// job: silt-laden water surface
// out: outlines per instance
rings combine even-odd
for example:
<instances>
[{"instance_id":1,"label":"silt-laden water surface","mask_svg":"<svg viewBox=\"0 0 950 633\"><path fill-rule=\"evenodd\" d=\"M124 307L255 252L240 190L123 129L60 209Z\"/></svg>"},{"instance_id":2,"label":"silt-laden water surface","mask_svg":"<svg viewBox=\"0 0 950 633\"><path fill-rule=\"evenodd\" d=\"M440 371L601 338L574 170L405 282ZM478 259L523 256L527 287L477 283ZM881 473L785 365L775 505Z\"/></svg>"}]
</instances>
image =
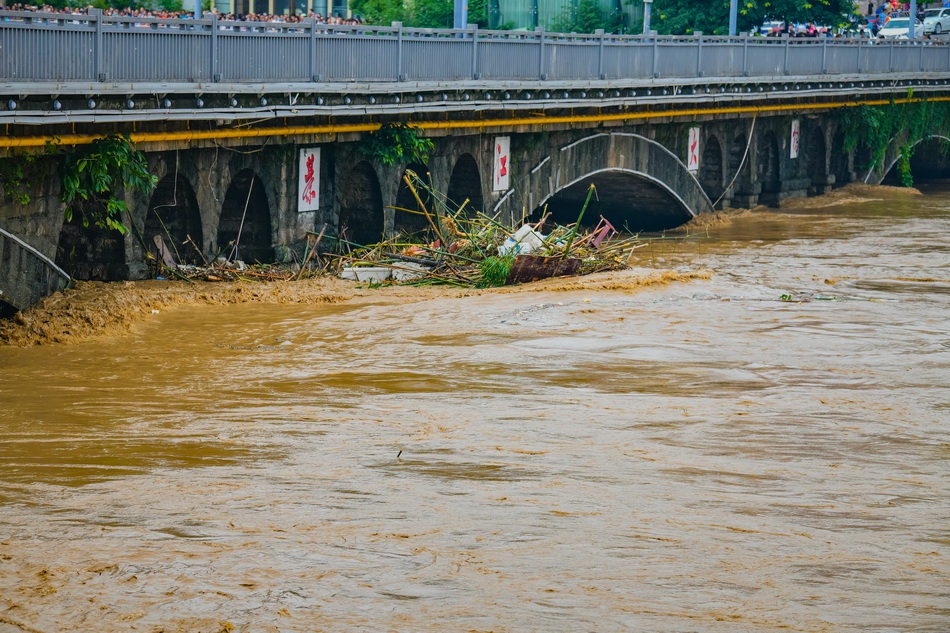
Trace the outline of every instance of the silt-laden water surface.
<instances>
[{"instance_id":1,"label":"silt-laden water surface","mask_svg":"<svg viewBox=\"0 0 950 633\"><path fill-rule=\"evenodd\" d=\"M950 187L934 187L917 196L880 190L871 199L746 214L728 224L656 241L637 252L640 267L712 271L711 279L632 291L601 289L421 296L316 306L194 306L162 311L127 335L75 344L0 351L0 631L594 631L731 632L948 631L950 620Z\"/></svg>"}]
</instances>

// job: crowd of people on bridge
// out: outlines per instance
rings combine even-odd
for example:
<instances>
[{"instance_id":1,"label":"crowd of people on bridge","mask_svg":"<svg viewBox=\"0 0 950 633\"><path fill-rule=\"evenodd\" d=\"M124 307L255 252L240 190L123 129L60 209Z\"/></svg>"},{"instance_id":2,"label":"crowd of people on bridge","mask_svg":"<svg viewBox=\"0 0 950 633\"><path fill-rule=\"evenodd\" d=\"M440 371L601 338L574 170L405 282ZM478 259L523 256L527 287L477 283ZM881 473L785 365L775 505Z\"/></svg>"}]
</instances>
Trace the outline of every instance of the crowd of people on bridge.
<instances>
[{"instance_id":1,"label":"crowd of people on bridge","mask_svg":"<svg viewBox=\"0 0 950 633\"><path fill-rule=\"evenodd\" d=\"M259 22L298 23L311 18L318 24L361 26L362 22L358 17L324 16L320 13L311 12L304 14L267 14L257 13L235 14L229 13L220 15L215 9L213 13L221 20L241 22ZM191 12L168 11L163 9L151 10L140 8L111 8L103 9L103 15L109 17L146 18L175 19L193 19L195 15ZM0 7L12 11L45 13L65 16L74 15L86 15L91 7L73 7L57 8L47 4L39 6L19 3ZM207 17L212 13L206 11L203 16Z\"/></svg>"}]
</instances>

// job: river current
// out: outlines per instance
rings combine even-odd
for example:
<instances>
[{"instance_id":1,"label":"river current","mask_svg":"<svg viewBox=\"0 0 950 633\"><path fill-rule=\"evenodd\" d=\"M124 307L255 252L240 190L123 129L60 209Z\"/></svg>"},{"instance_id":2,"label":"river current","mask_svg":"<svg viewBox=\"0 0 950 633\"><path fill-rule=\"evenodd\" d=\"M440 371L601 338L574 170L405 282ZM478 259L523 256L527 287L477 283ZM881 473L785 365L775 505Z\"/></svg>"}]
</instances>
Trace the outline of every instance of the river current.
<instances>
[{"instance_id":1,"label":"river current","mask_svg":"<svg viewBox=\"0 0 950 633\"><path fill-rule=\"evenodd\" d=\"M710 278L649 288L439 295L317 306L252 305L178 307L155 315L128 334L87 342L0 351L0 633L82 631L210 632L371 631L941 632L950 630L950 182L912 194L881 189L861 198L745 214L726 224L664 237L637 251L638 267L711 272Z\"/></svg>"}]
</instances>

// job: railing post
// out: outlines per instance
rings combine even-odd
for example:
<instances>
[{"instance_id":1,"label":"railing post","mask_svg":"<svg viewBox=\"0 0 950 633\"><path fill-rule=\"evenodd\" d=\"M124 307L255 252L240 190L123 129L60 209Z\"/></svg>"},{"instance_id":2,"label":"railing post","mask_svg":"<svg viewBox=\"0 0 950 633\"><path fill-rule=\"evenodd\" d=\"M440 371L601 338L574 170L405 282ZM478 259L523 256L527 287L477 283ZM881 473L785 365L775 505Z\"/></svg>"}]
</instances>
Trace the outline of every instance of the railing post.
<instances>
[{"instance_id":1,"label":"railing post","mask_svg":"<svg viewBox=\"0 0 950 633\"><path fill-rule=\"evenodd\" d=\"M468 27L472 34L472 48L471 69L471 73L470 75L472 79L479 79L480 75L478 67L478 24L469 24Z\"/></svg>"},{"instance_id":2,"label":"railing post","mask_svg":"<svg viewBox=\"0 0 950 633\"><path fill-rule=\"evenodd\" d=\"M406 78L403 72L403 51L402 47L403 33L403 26L402 22L393 22L392 26L397 29L397 81L404 81Z\"/></svg>"},{"instance_id":3,"label":"railing post","mask_svg":"<svg viewBox=\"0 0 950 633\"><path fill-rule=\"evenodd\" d=\"M650 36L653 41L653 60L652 58L653 65L652 74L654 79L658 77L658 40L656 31L651 31Z\"/></svg>"},{"instance_id":4,"label":"railing post","mask_svg":"<svg viewBox=\"0 0 950 633\"><path fill-rule=\"evenodd\" d=\"M544 27L536 27L536 32L539 42L539 70L538 74L539 80L547 80L547 75L545 65L545 52L544 50L545 46Z\"/></svg>"},{"instance_id":5,"label":"railing post","mask_svg":"<svg viewBox=\"0 0 950 633\"><path fill-rule=\"evenodd\" d=\"M210 60L210 77L212 82L216 83L221 81L221 74L219 70L218 57L218 44L217 39L218 33L217 14L212 11L210 20L211 36L210 45L211 49Z\"/></svg>"},{"instance_id":6,"label":"railing post","mask_svg":"<svg viewBox=\"0 0 950 633\"><path fill-rule=\"evenodd\" d=\"M895 46L894 42L890 42L889 45L888 68L888 72L893 72L893 53Z\"/></svg>"},{"instance_id":7,"label":"railing post","mask_svg":"<svg viewBox=\"0 0 950 633\"><path fill-rule=\"evenodd\" d=\"M702 42L703 34L700 30L694 33L697 43L696 71L695 76L698 78L703 77L704 73L702 69Z\"/></svg>"},{"instance_id":8,"label":"railing post","mask_svg":"<svg viewBox=\"0 0 950 633\"><path fill-rule=\"evenodd\" d=\"M789 75L790 73L789 67L790 39L791 39L787 29L783 36L785 43L785 51L783 67L783 75Z\"/></svg>"},{"instance_id":9,"label":"railing post","mask_svg":"<svg viewBox=\"0 0 950 633\"><path fill-rule=\"evenodd\" d=\"M103 36L102 9L89 9L88 14L89 18L95 21L94 53L94 68L96 80L100 82L105 82L108 78L103 67Z\"/></svg>"},{"instance_id":10,"label":"railing post","mask_svg":"<svg viewBox=\"0 0 950 633\"><path fill-rule=\"evenodd\" d=\"M317 25L315 18L311 17L307 19L309 31L309 54L310 52L309 68L310 80L313 82L318 82L322 79L317 72L317 60L316 41Z\"/></svg>"},{"instance_id":11,"label":"railing post","mask_svg":"<svg viewBox=\"0 0 950 633\"><path fill-rule=\"evenodd\" d=\"M595 29L595 36L599 37L598 67L598 78L602 80L607 78L606 77L603 70L604 54L604 43L605 41L603 29Z\"/></svg>"},{"instance_id":12,"label":"railing post","mask_svg":"<svg viewBox=\"0 0 950 633\"><path fill-rule=\"evenodd\" d=\"M923 55L924 49L923 45L919 44L918 43L919 59L918 68L920 72L924 72L924 66Z\"/></svg>"},{"instance_id":13,"label":"railing post","mask_svg":"<svg viewBox=\"0 0 950 633\"><path fill-rule=\"evenodd\" d=\"M749 74L747 63L748 55L748 48L749 36L747 32L743 36L743 51L742 74L743 77L748 76Z\"/></svg>"},{"instance_id":14,"label":"railing post","mask_svg":"<svg viewBox=\"0 0 950 633\"><path fill-rule=\"evenodd\" d=\"M826 62L827 52L827 44L828 38L823 36L822 50L821 74L827 74L827 66Z\"/></svg>"}]
</instances>

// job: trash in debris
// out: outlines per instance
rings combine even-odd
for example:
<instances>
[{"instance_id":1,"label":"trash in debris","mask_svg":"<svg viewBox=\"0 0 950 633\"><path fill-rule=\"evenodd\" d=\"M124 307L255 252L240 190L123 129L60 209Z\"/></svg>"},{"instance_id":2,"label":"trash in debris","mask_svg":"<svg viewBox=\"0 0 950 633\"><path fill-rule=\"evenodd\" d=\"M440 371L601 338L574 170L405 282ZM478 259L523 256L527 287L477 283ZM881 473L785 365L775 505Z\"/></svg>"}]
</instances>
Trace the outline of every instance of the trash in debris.
<instances>
[{"instance_id":1,"label":"trash in debris","mask_svg":"<svg viewBox=\"0 0 950 633\"><path fill-rule=\"evenodd\" d=\"M529 224L525 224L512 235L505 238L505 240L498 248L498 254L503 256L509 253L520 254L529 254L538 250L544 247L545 237L537 231Z\"/></svg>"},{"instance_id":2,"label":"trash in debris","mask_svg":"<svg viewBox=\"0 0 950 633\"><path fill-rule=\"evenodd\" d=\"M382 266L362 266L344 267L340 275L341 279L350 279L363 282L372 281L380 282L387 281L403 281L420 278L426 275L429 269L420 265L408 262L404 263Z\"/></svg>"}]
</instances>

